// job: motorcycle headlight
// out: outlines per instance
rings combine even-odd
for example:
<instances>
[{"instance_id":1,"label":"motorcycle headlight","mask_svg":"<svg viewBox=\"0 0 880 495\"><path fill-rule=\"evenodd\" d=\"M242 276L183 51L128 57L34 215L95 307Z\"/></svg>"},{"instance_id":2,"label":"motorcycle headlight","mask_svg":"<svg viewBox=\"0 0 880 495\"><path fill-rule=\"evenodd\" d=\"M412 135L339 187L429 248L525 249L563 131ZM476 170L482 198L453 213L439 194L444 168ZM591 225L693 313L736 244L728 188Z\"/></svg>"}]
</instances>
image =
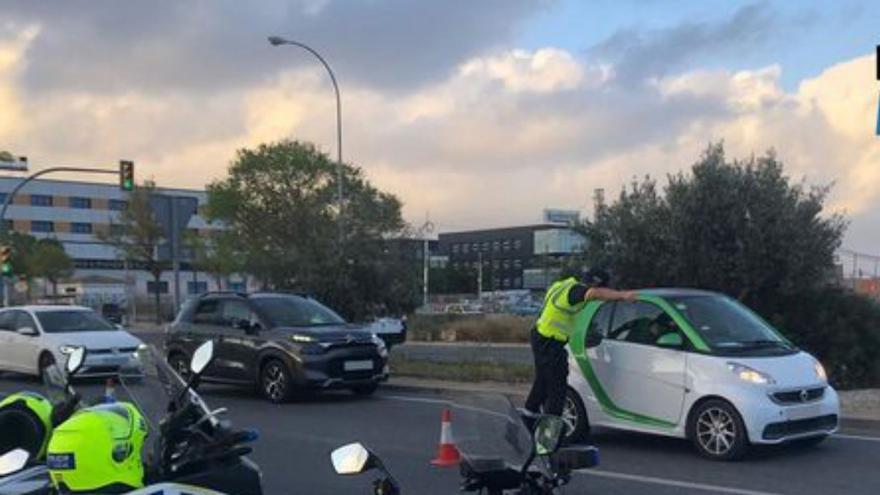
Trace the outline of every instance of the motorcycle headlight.
<instances>
[{"instance_id":1,"label":"motorcycle headlight","mask_svg":"<svg viewBox=\"0 0 880 495\"><path fill-rule=\"evenodd\" d=\"M814 361L814 370L817 377L818 378L823 381L827 381L827 374L825 369L823 365L818 361Z\"/></svg>"},{"instance_id":2,"label":"motorcycle headlight","mask_svg":"<svg viewBox=\"0 0 880 495\"><path fill-rule=\"evenodd\" d=\"M727 363L729 369L742 380L752 383L764 385L767 384L776 384L775 380L769 375L742 364L738 363L734 363Z\"/></svg>"}]
</instances>

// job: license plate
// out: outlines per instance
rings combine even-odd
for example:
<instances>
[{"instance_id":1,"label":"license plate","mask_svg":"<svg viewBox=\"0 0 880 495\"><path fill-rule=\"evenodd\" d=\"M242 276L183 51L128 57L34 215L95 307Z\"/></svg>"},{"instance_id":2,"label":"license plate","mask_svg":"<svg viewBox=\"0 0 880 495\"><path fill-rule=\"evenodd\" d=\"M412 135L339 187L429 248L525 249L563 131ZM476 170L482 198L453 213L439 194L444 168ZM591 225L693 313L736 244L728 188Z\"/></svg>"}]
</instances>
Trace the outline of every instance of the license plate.
<instances>
[{"instance_id":1,"label":"license plate","mask_svg":"<svg viewBox=\"0 0 880 495\"><path fill-rule=\"evenodd\" d=\"M356 371L373 370L373 362L370 360L363 360L361 361L346 361L344 364L344 371Z\"/></svg>"},{"instance_id":2,"label":"license plate","mask_svg":"<svg viewBox=\"0 0 880 495\"><path fill-rule=\"evenodd\" d=\"M821 411L821 406L818 404L814 404L810 405L789 407L786 411L786 416L788 420L797 420L815 417L820 415Z\"/></svg>"}]
</instances>

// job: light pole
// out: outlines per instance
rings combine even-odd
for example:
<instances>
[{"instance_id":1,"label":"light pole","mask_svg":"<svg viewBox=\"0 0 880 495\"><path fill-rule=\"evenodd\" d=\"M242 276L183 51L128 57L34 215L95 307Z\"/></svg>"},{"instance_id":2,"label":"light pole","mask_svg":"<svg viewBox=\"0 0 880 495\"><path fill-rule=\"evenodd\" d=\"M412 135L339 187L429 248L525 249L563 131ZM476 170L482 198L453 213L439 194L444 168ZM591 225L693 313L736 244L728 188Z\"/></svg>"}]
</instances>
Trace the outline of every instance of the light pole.
<instances>
[{"instance_id":1,"label":"light pole","mask_svg":"<svg viewBox=\"0 0 880 495\"><path fill-rule=\"evenodd\" d=\"M343 175L342 170L343 166L342 157L342 108L339 88L334 74L330 66L325 60L317 51L305 44L297 41L290 40L277 36L269 36L268 41L272 46L291 45L304 49L316 57L321 63L329 74L335 92L336 102L337 140L337 197L339 212L339 237L341 242L343 231L343 226L341 221L343 206Z\"/></svg>"}]
</instances>

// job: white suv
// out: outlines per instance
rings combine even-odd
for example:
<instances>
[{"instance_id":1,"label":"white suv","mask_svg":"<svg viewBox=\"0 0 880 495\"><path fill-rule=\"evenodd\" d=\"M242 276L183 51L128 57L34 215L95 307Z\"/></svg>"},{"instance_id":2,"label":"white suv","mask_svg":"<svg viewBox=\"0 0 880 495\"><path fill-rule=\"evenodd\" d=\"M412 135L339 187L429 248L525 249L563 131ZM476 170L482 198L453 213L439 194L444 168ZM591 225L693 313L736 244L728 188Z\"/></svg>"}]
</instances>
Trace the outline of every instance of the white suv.
<instances>
[{"instance_id":1,"label":"white suv","mask_svg":"<svg viewBox=\"0 0 880 495\"><path fill-rule=\"evenodd\" d=\"M125 331L109 323L89 308L76 306L20 306L0 309L0 371L11 371L34 375L39 375L42 368L54 362L65 362L65 355L72 346L81 346L87 348L87 358L78 376L97 376L114 374L122 366L128 365L134 359L134 354L141 341Z\"/></svg>"}]
</instances>

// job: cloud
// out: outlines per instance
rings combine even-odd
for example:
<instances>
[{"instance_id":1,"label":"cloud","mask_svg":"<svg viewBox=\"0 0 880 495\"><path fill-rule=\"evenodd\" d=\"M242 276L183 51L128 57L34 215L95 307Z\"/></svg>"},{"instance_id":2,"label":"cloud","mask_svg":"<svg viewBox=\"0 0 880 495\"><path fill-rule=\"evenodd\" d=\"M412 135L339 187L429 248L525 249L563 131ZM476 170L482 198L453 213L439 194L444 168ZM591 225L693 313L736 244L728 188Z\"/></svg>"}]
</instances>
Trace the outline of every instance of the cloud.
<instances>
[{"instance_id":1,"label":"cloud","mask_svg":"<svg viewBox=\"0 0 880 495\"><path fill-rule=\"evenodd\" d=\"M669 28L649 30L630 28L623 29L588 51L590 56L614 65L618 79L623 84L636 85L648 78L665 76L681 68L696 58L709 55L714 57L750 48L767 39L772 30L777 29L773 13L766 2L742 6L730 18L714 22L685 22Z\"/></svg>"},{"instance_id":2,"label":"cloud","mask_svg":"<svg viewBox=\"0 0 880 495\"><path fill-rule=\"evenodd\" d=\"M253 3L236 0L161 0L150 2L123 2L108 0L50 2L15 0L4 2L3 18L14 24L41 26L41 34L29 48L30 63L23 75L28 92L77 90L111 92L133 91L162 93L188 91L205 92L244 88L260 83L292 68L311 67L318 63L309 54L294 47L270 48L265 37L275 34L288 36L313 46L331 62L345 89L354 84L404 89L441 78L462 61L512 39L522 21L548 5L549 1L509 0L422 2L390 0L381 3L368 0L267 0Z\"/></svg>"}]
</instances>

